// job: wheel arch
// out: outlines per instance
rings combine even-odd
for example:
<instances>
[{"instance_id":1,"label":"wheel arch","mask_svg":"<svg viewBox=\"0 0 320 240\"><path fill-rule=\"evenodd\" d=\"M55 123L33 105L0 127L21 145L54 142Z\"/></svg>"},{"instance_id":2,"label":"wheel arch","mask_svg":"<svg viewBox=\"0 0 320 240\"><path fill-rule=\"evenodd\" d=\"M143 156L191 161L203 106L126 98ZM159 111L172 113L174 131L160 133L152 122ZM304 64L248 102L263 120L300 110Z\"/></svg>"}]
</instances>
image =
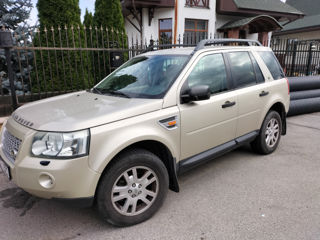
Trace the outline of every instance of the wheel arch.
<instances>
[{"instance_id":1,"label":"wheel arch","mask_svg":"<svg viewBox=\"0 0 320 240\"><path fill-rule=\"evenodd\" d=\"M278 112L281 118L282 122L282 131L281 135L286 135L287 124L286 123L286 112L284 104L279 101L278 101L274 103L269 109L266 113L265 116L268 115L266 114L272 110Z\"/></svg>"},{"instance_id":2,"label":"wheel arch","mask_svg":"<svg viewBox=\"0 0 320 240\"><path fill-rule=\"evenodd\" d=\"M144 149L154 154L159 157L164 164L168 172L169 178L169 189L176 192L179 192L179 185L177 177L176 165L176 161L168 147L164 144L158 141L154 140L143 140L131 144L125 147L116 154L108 163L105 167L101 175L97 185L96 188L96 192L97 190L99 185L102 178L102 177L105 173L116 160L119 155L125 152L135 148L142 149Z\"/></svg>"}]
</instances>

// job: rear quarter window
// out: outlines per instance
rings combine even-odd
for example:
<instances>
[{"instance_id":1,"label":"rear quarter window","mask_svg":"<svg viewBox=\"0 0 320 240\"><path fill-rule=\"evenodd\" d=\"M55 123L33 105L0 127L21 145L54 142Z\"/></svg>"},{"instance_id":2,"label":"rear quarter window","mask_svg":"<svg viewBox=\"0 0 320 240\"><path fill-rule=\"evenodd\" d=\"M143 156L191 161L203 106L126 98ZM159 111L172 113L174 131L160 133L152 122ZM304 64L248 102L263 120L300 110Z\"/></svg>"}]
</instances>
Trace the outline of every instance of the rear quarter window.
<instances>
[{"instance_id":1,"label":"rear quarter window","mask_svg":"<svg viewBox=\"0 0 320 240\"><path fill-rule=\"evenodd\" d=\"M277 80L285 77L285 76L280 65L273 52L269 51L257 51L257 52L263 60L266 65L268 68L274 79L275 80Z\"/></svg>"},{"instance_id":2,"label":"rear quarter window","mask_svg":"<svg viewBox=\"0 0 320 240\"><path fill-rule=\"evenodd\" d=\"M251 58L254 69L255 70L256 78L257 83L261 83L265 82L265 80L260 68L256 60L250 51L250 58Z\"/></svg>"}]
</instances>

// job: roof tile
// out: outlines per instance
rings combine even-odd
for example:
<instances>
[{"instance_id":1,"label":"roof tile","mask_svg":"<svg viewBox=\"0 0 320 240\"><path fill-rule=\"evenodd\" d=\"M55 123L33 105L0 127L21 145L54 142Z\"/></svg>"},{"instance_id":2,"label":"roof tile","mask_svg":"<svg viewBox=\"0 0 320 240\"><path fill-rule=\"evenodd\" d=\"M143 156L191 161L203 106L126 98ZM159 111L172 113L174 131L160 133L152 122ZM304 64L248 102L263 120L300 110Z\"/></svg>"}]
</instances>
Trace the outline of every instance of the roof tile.
<instances>
[{"instance_id":1,"label":"roof tile","mask_svg":"<svg viewBox=\"0 0 320 240\"><path fill-rule=\"evenodd\" d=\"M295 14L302 14L304 13L291 6L278 0L233 0L239 9L240 8L250 9L261 10L276 12L279 12Z\"/></svg>"},{"instance_id":2,"label":"roof tile","mask_svg":"<svg viewBox=\"0 0 320 240\"><path fill-rule=\"evenodd\" d=\"M300 29L308 27L315 27L319 26L320 28L320 15L315 15L311 16L308 16L301 19L299 19L288 24L284 26L281 32L292 30Z\"/></svg>"}]
</instances>

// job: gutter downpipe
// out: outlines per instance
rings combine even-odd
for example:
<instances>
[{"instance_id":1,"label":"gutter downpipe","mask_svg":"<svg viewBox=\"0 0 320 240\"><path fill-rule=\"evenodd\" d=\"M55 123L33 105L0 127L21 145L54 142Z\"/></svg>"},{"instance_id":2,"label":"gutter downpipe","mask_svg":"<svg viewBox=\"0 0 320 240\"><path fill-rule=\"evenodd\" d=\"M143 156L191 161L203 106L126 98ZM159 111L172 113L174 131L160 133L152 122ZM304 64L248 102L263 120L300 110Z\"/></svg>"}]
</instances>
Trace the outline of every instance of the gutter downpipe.
<instances>
[{"instance_id":1,"label":"gutter downpipe","mask_svg":"<svg viewBox=\"0 0 320 240\"><path fill-rule=\"evenodd\" d=\"M140 26L140 38L141 38L140 40L141 46L142 48L143 42L143 29L144 31L143 24L143 12L142 12L143 10L141 9L141 16L140 14L139 19L137 16L137 20ZM138 12L136 8L135 1L135 0L132 0L132 4L135 12L136 12L137 15Z\"/></svg>"},{"instance_id":2,"label":"gutter downpipe","mask_svg":"<svg viewBox=\"0 0 320 240\"><path fill-rule=\"evenodd\" d=\"M175 9L174 24L174 44L176 44L177 40L177 29L178 13L178 0L175 0Z\"/></svg>"}]
</instances>

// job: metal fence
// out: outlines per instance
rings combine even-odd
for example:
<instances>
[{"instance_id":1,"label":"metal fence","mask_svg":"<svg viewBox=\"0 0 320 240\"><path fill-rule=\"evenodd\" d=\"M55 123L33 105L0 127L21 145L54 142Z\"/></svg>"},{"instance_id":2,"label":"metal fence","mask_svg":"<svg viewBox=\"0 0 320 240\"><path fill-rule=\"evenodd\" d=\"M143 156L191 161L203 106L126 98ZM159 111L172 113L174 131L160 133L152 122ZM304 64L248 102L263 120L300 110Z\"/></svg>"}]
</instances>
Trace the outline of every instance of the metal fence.
<instances>
[{"instance_id":1,"label":"metal fence","mask_svg":"<svg viewBox=\"0 0 320 240\"><path fill-rule=\"evenodd\" d=\"M13 94L10 82L8 68L4 51L0 45L0 116L10 114L15 107L28 102L66 93L90 88L101 80L124 62L142 52L159 49L172 48L172 38L163 38L159 40L148 39L140 40L138 35L134 36L129 36L124 33L111 29L99 27L73 26L63 26L65 27L33 28L13 36L13 45L10 49L10 57L12 69L12 80L15 90ZM178 47L195 46L197 42L203 39L212 38L212 34L187 32L178 36L177 43L174 47Z\"/></svg>"},{"instance_id":2,"label":"metal fence","mask_svg":"<svg viewBox=\"0 0 320 240\"><path fill-rule=\"evenodd\" d=\"M65 27L32 29L13 36L13 47L10 48L10 60L12 68L12 74L18 105L31 101L61 94L90 88L119 66L124 62L145 50L146 46L139 43L137 38L129 37L123 33L110 29L99 27L73 27L63 26ZM8 114L13 110L11 106L12 102L12 93L10 85L9 73L4 50L0 47L0 116Z\"/></svg>"},{"instance_id":3,"label":"metal fence","mask_svg":"<svg viewBox=\"0 0 320 240\"><path fill-rule=\"evenodd\" d=\"M285 72L288 77L301 76L320 75L320 40L307 40L285 39L273 38L270 45L278 59Z\"/></svg>"},{"instance_id":4,"label":"metal fence","mask_svg":"<svg viewBox=\"0 0 320 240\"><path fill-rule=\"evenodd\" d=\"M147 40L141 41L138 36L128 36L124 33L101 27L69 26L53 28L35 28L13 35L14 44L10 49L10 61L12 68L12 84L10 83L8 68L5 52L0 45L0 116L10 114L15 107L14 101L19 105L32 101L61 94L90 88L127 60L145 51L176 47L195 46L200 40L217 37L205 32L187 32L178 36L176 45L172 45L172 39L168 38L157 40ZM301 41L272 39L271 46L288 76L299 76L320 74L320 41ZM12 92L11 84L15 88L14 95Z\"/></svg>"}]
</instances>

